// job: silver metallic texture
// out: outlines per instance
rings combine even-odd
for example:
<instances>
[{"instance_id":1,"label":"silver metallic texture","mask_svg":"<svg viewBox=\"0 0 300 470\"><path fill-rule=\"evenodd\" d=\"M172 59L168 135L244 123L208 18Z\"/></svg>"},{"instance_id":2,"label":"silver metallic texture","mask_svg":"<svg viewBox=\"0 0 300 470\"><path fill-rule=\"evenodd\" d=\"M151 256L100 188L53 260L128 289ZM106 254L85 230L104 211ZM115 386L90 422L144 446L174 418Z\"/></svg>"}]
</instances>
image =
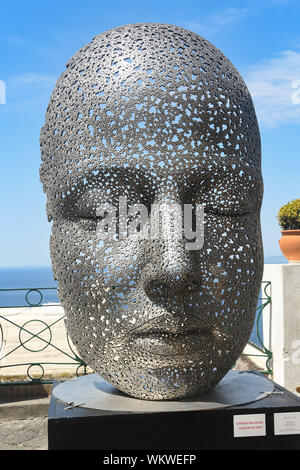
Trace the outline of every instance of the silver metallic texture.
<instances>
[{"instance_id":1,"label":"silver metallic texture","mask_svg":"<svg viewBox=\"0 0 300 470\"><path fill-rule=\"evenodd\" d=\"M213 388L231 368L249 339L253 325L262 275L263 257L260 224L260 210L263 190L259 128L250 94L242 78L228 59L203 37L179 27L165 24L134 24L115 28L99 35L75 54L58 80L50 100L40 138L42 159L40 175L47 198L47 214L53 222L50 248L54 275L59 284L59 295L67 316L67 329L80 355L93 370L118 389L134 397L151 400L176 399L196 396ZM97 229L99 223L98 206L105 203L114 206L118 217L120 197L127 198L128 208L139 203L148 209L162 202L205 206L204 244L201 249L187 250L184 239L156 239L135 237L100 239Z\"/></svg>"}]
</instances>

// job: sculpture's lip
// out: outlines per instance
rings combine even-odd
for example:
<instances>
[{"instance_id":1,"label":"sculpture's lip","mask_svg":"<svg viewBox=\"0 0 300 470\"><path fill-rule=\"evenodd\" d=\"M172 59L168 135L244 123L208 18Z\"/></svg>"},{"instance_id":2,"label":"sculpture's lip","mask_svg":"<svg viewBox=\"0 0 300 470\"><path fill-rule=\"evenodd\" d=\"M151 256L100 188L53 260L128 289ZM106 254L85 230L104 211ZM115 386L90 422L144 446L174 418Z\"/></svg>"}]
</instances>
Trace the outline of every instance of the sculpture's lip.
<instances>
[{"instance_id":1,"label":"sculpture's lip","mask_svg":"<svg viewBox=\"0 0 300 470\"><path fill-rule=\"evenodd\" d=\"M165 314L158 317L149 320L143 324L131 330L131 334L135 336L138 335L147 333L150 334L169 334L180 335L178 334L200 333L205 334L210 333L211 329L206 326L202 318L196 317L192 315L181 316L177 316L169 314Z\"/></svg>"},{"instance_id":2,"label":"sculpture's lip","mask_svg":"<svg viewBox=\"0 0 300 470\"><path fill-rule=\"evenodd\" d=\"M212 334L207 330L198 330L182 331L177 333L164 331L160 330L161 331L151 331L132 334L131 341L132 346L140 350L147 351L154 355L167 356L190 355L205 349L212 340Z\"/></svg>"},{"instance_id":3,"label":"sculpture's lip","mask_svg":"<svg viewBox=\"0 0 300 470\"><path fill-rule=\"evenodd\" d=\"M212 341L213 337L211 329L206 326L201 318L190 316L179 317L166 314L156 318L152 319L131 331L131 344L138 349L147 351L153 354L163 356L185 355L192 354L204 348L208 343Z\"/></svg>"}]
</instances>

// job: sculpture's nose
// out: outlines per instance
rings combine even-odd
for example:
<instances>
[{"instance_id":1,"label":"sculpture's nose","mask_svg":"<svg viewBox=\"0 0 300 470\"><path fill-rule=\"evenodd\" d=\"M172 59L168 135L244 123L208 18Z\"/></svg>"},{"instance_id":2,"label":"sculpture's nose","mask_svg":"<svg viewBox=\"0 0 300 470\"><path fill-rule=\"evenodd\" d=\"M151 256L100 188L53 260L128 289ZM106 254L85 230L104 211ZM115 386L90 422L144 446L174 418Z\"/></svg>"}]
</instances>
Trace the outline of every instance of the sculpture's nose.
<instances>
[{"instance_id":1,"label":"sculpture's nose","mask_svg":"<svg viewBox=\"0 0 300 470\"><path fill-rule=\"evenodd\" d=\"M172 297L189 295L199 290L201 283L199 261L197 262L198 255L193 251L188 250L186 246L186 242L182 235L182 220L180 216L181 207L179 204L175 205L167 204L160 215L159 222L160 228L159 235L159 239L154 242L151 248L151 255L148 262L143 269L142 280L144 290L149 298L154 302L163 299L171 299Z\"/></svg>"},{"instance_id":2,"label":"sculpture's nose","mask_svg":"<svg viewBox=\"0 0 300 470\"><path fill-rule=\"evenodd\" d=\"M195 263L194 254L185 249L184 241L166 240L161 242L160 248L154 256L151 262L144 267L142 276L143 288L148 297L153 301L180 296L185 296L198 292L201 286L199 271L199 265L198 269Z\"/></svg>"}]
</instances>

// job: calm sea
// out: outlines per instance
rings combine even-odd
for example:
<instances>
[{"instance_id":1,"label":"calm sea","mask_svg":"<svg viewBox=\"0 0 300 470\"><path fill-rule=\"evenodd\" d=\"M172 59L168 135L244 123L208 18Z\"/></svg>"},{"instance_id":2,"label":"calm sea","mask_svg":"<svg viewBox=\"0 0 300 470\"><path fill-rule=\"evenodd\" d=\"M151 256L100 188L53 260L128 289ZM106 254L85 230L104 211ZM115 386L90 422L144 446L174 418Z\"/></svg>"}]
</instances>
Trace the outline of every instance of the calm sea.
<instances>
[{"instance_id":1,"label":"calm sea","mask_svg":"<svg viewBox=\"0 0 300 470\"><path fill-rule=\"evenodd\" d=\"M27 305L25 297L29 289L36 288L50 288L57 287L57 284L53 277L52 271L50 267L25 267L23 268L0 268L0 289L27 289L25 290L6 291L4 292L0 290L0 307L9 306L20 306ZM56 289L40 290L43 296L42 303L48 303L59 302L57 295ZM40 294L33 290L27 297L30 303L35 304L40 302Z\"/></svg>"}]
</instances>

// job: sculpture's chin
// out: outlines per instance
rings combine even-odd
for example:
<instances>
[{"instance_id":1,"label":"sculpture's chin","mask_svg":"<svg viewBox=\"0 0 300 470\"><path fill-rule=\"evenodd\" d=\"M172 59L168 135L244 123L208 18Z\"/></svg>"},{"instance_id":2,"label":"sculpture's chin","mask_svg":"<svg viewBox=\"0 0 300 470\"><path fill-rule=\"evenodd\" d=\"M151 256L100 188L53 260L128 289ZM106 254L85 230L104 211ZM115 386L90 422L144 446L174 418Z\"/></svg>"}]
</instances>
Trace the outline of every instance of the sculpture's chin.
<instances>
[{"instance_id":1,"label":"sculpture's chin","mask_svg":"<svg viewBox=\"0 0 300 470\"><path fill-rule=\"evenodd\" d=\"M104 370L94 369L98 374L117 389L131 397L146 400L177 400L194 398L211 391L232 367L228 364L224 364L217 371L215 367L212 369L208 367L205 371L201 366L188 368L172 367L159 369L137 370L133 373L131 368L127 370L123 368L119 372L110 370L107 374Z\"/></svg>"},{"instance_id":2,"label":"sculpture's chin","mask_svg":"<svg viewBox=\"0 0 300 470\"><path fill-rule=\"evenodd\" d=\"M209 384L210 385L204 383L200 384L189 384L189 386L185 386L184 384L177 384L177 387L172 387L168 388L162 387L154 387L154 390L149 388L127 386L122 384L122 386L115 384L111 382L117 389L129 396L133 398L138 399L153 401L163 401L165 400L174 401L194 398L206 394L215 387L222 378L218 378Z\"/></svg>"},{"instance_id":3,"label":"sculpture's chin","mask_svg":"<svg viewBox=\"0 0 300 470\"><path fill-rule=\"evenodd\" d=\"M75 335L74 342L79 354L86 362L92 370L117 389L134 398L149 400L176 400L192 398L208 392L217 385L239 357L243 344L231 338L230 345L225 348L214 336L209 333L202 332L197 334L191 333L189 338L185 338L185 348L182 347L182 338L179 338L174 348L174 335L156 340L151 334L151 342L147 335L141 339L139 335L134 342L130 337L118 342L110 339L104 345L101 341L91 349L87 349L80 336Z\"/></svg>"}]
</instances>

